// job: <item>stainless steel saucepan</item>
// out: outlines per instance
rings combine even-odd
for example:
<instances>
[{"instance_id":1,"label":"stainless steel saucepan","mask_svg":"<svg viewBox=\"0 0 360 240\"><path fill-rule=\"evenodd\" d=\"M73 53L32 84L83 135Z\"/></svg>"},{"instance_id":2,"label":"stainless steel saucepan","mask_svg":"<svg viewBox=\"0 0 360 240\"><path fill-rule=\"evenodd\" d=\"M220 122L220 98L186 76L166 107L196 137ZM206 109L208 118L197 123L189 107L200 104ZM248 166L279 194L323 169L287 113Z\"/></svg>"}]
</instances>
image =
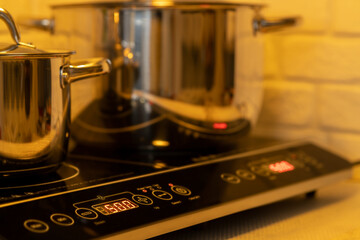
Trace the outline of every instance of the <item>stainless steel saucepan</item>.
<instances>
[{"instance_id":1,"label":"stainless steel saucepan","mask_svg":"<svg viewBox=\"0 0 360 240\"><path fill-rule=\"evenodd\" d=\"M205 140L213 139L216 146L219 143L229 144L229 136L245 135L256 120L261 106L262 96L262 60L263 50L260 32L268 31L294 25L298 18L286 18L270 21L261 16L262 5L236 3L236 1L187 2L177 1L129 1L95 2L83 4L57 5L53 7L53 19L37 22L44 23L53 33L57 42L77 50L79 57L102 56L111 59L114 67L109 76L105 76L105 81L91 81L91 85L79 84L74 88L73 97L82 99L73 106L75 120L73 126L73 136L81 142L95 146L130 147L152 149L171 149L174 145L190 147L202 145L206 148Z\"/></svg>"},{"instance_id":2,"label":"stainless steel saucepan","mask_svg":"<svg viewBox=\"0 0 360 240\"><path fill-rule=\"evenodd\" d=\"M30 44L22 43L14 22L10 14L4 9L0 8L0 18L6 23L11 33L14 43L0 45L0 177L5 177L41 171L48 171L57 167L64 158L67 148L69 135L70 113L70 86L72 82L85 78L104 74L110 72L110 65L109 61L101 58L70 62L70 55L75 53L71 51L47 51L41 50Z\"/></svg>"}]
</instances>

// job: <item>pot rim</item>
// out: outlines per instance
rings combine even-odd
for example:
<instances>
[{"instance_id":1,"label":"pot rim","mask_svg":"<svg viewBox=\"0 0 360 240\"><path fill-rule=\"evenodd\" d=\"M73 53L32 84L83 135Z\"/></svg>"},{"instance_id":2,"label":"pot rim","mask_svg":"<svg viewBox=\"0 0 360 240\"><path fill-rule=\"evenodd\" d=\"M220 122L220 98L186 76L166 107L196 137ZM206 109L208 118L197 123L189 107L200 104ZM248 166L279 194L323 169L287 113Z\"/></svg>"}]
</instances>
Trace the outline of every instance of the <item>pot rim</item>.
<instances>
[{"instance_id":1,"label":"pot rim","mask_svg":"<svg viewBox=\"0 0 360 240\"><path fill-rule=\"evenodd\" d=\"M267 6L260 0L245 1L237 0L225 0L221 1L217 0L205 0L207 1L199 0L195 1L187 0L132 0L108 0L103 2L96 0L90 0L86 2L76 2L54 4L50 6L54 9L60 8L77 7L117 7L134 8L138 7L161 8L169 8L188 7L215 8L238 7L244 6L245 7L250 7L261 8Z\"/></svg>"},{"instance_id":2,"label":"pot rim","mask_svg":"<svg viewBox=\"0 0 360 240\"><path fill-rule=\"evenodd\" d=\"M0 59L6 59L4 58L11 59L16 57L16 59L23 58L49 58L64 57L69 56L75 54L75 51L70 51L68 52L61 52L55 53L57 52L45 53L32 53L28 54L24 53L10 53L2 54L0 51Z\"/></svg>"},{"instance_id":3,"label":"pot rim","mask_svg":"<svg viewBox=\"0 0 360 240\"><path fill-rule=\"evenodd\" d=\"M11 45L4 44L0 44L0 59L17 57L36 58L41 58L58 57L62 57L71 55L75 54L75 51L67 50L46 50L38 49L34 46L30 47L26 46L22 46L22 44L15 44Z\"/></svg>"}]
</instances>

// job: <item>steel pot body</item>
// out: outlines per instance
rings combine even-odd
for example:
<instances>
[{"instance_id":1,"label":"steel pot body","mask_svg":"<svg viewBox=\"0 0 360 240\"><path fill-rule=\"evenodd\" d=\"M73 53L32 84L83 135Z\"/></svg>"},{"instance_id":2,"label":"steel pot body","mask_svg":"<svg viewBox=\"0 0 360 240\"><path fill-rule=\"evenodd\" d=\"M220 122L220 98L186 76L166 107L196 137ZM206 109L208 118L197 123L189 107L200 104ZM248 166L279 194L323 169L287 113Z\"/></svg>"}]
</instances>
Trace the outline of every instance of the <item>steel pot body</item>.
<instances>
[{"instance_id":1,"label":"steel pot body","mask_svg":"<svg viewBox=\"0 0 360 240\"><path fill-rule=\"evenodd\" d=\"M47 58L43 59L0 59L0 107L0 153L2 161L1 174L4 176L27 171L30 169L51 169L57 166L63 160L66 153L68 139L69 135L70 113L70 86L68 85L63 88L60 83L60 66L64 65L68 60L65 58Z\"/></svg>"},{"instance_id":2,"label":"steel pot body","mask_svg":"<svg viewBox=\"0 0 360 240\"><path fill-rule=\"evenodd\" d=\"M70 122L70 80L83 78L90 74L94 76L109 71L107 62L101 59L78 62L70 65L69 55L59 56L31 56L14 56L0 57L0 149L1 167L0 172L1 176L18 175L31 172L46 171L56 168L65 157L68 143Z\"/></svg>"},{"instance_id":3,"label":"steel pot body","mask_svg":"<svg viewBox=\"0 0 360 240\"><path fill-rule=\"evenodd\" d=\"M73 105L75 120L73 127L73 136L83 142L95 145L102 143L107 146L123 146L164 148L179 141L176 145L186 145L195 140L214 139L217 143L223 137L243 135L249 130L250 125L255 123L261 106L262 94L262 41L258 33L259 27L265 27L258 12L261 7L253 5L213 4L178 4L164 6L117 2L119 3L106 3L53 6L54 22L53 31L59 44L75 49L80 57L101 56L111 59L113 66L111 73L102 81L94 81L87 86L78 84L73 94L73 98L81 98L81 105ZM282 20L279 25L287 25L290 23Z\"/></svg>"},{"instance_id":4,"label":"steel pot body","mask_svg":"<svg viewBox=\"0 0 360 240\"><path fill-rule=\"evenodd\" d=\"M88 59L70 63L70 56L75 52L69 51L48 51L37 49L34 45L21 42L20 35L11 15L4 9L0 7L0 18L7 26L15 43L0 44L0 177L9 178L15 176L20 176L40 172L45 172L57 168L66 155L69 135L70 111L70 84L75 81L90 77L104 74L110 72L110 61L105 59Z\"/></svg>"}]
</instances>

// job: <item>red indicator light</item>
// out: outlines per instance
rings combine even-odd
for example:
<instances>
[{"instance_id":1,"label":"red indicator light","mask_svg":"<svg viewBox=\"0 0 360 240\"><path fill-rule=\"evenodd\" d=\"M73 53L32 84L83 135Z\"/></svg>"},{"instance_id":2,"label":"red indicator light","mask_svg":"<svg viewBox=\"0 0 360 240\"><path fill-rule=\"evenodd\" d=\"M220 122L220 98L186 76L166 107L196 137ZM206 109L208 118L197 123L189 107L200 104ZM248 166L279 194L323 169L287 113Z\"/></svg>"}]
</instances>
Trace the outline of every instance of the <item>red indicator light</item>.
<instances>
[{"instance_id":1,"label":"red indicator light","mask_svg":"<svg viewBox=\"0 0 360 240\"><path fill-rule=\"evenodd\" d=\"M171 187L174 185L171 183L167 184Z\"/></svg>"},{"instance_id":2,"label":"red indicator light","mask_svg":"<svg viewBox=\"0 0 360 240\"><path fill-rule=\"evenodd\" d=\"M142 191L145 193L148 191L144 189Z\"/></svg>"},{"instance_id":3,"label":"red indicator light","mask_svg":"<svg viewBox=\"0 0 360 240\"><path fill-rule=\"evenodd\" d=\"M214 123L213 125L213 129L217 129L222 130L229 128L228 127L227 123Z\"/></svg>"},{"instance_id":4,"label":"red indicator light","mask_svg":"<svg viewBox=\"0 0 360 240\"><path fill-rule=\"evenodd\" d=\"M283 161L279 162L273 163L269 165L269 169L275 172L280 173L291 171L295 169L295 167L293 165L286 161Z\"/></svg>"}]
</instances>

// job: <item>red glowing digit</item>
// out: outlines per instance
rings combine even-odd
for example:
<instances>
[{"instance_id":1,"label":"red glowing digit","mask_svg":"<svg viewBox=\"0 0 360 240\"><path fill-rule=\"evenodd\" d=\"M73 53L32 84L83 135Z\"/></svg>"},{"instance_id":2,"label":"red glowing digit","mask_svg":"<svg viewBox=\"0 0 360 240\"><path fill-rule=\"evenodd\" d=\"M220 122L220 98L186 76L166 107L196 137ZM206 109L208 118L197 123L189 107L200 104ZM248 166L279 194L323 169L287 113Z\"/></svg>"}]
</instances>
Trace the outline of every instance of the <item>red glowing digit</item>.
<instances>
[{"instance_id":1,"label":"red glowing digit","mask_svg":"<svg viewBox=\"0 0 360 240\"><path fill-rule=\"evenodd\" d=\"M138 207L138 206L128 200L123 200L122 203L127 207L129 208L127 209L132 209Z\"/></svg>"},{"instance_id":2,"label":"red glowing digit","mask_svg":"<svg viewBox=\"0 0 360 240\"><path fill-rule=\"evenodd\" d=\"M128 210L128 208L120 203L121 202L116 202L112 204L120 211L124 211Z\"/></svg>"},{"instance_id":3,"label":"red glowing digit","mask_svg":"<svg viewBox=\"0 0 360 240\"><path fill-rule=\"evenodd\" d=\"M111 213L115 213L119 212L115 207L110 204L105 204L107 205L104 205L105 210L106 209Z\"/></svg>"},{"instance_id":4,"label":"red glowing digit","mask_svg":"<svg viewBox=\"0 0 360 240\"><path fill-rule=\"evenodd\" d=\"M98 211L104 215L108 215L116 213L125 211L139 207L138 205L134 203L127 199L123 198L124 199L120 199L105 203L101 204L94 205L91 207Z\"/></svg>"}]
</instances>

